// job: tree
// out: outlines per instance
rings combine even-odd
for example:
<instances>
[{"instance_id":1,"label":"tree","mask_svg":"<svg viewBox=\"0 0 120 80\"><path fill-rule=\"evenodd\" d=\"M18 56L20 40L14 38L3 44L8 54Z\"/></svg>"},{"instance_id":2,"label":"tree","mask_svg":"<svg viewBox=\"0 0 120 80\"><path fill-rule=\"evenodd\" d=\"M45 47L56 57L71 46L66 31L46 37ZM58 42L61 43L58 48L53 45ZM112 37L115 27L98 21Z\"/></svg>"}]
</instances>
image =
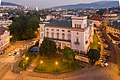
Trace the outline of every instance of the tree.
<instances>
[{"instance_id":1,"label":"tree","mask_svg":"<svg viewBox=\"0 0 120 80\"><path fill-rule=\"evenodd\" d=\"M100 56L100 52L96 49L90 49L88 53L88 57L90 60L91 64L95 64L95 62L99 60Z\"/></svg>"},{"instance_id":2,"label":"tree","mask_svg":"<svg viewBox=\"0 0 120 80\"><path fill-rule=\"evenodd\" d=\"M104 12L108 10L105 8L103 9L98 9L100 10L96 12L97 14L102 15L103 15Z\"/></svg>"},{"instance_id":3,"label":"tree","mask_svg":"<svg viewBox=\"0 0 120 80\"><path fill-rule=\"evenodd\" d=\"M12 35L14 40L28 40L34 38L36 38L35 31L36 33L38 26L39 28L39 18L37 16L33 15L29 16L31 15L27 15L23 14L24 15L19 15L21 16L15 18L14 17L13 24L9 27L11 34Z\"/></svg>"},{"instance_id":4,"label":"tree","mask_svg":"<svg viewBox=\"0 0 120 80\"><path fill-rule=\"evenodd\" d=\"M40 54L45 55L43 56L49 57L49 58L55 54L56 54L57 49L56 46L55 42L47 38L45 38L40 47L40 51L39 49L40 53Z\"/></svg>"},{"instance_id":5,"label":"tree","mask_svg":"<svg viewBox=\"0 0 120 80\"><path fill-rule=\"evenodd\" d=\"M73 62L75 58L75 54L73 50L69 47L66 47L64 48L62 54L63 52L63 58L65 62L69 62L69 63Z\"/></svg>"}]
</instances>

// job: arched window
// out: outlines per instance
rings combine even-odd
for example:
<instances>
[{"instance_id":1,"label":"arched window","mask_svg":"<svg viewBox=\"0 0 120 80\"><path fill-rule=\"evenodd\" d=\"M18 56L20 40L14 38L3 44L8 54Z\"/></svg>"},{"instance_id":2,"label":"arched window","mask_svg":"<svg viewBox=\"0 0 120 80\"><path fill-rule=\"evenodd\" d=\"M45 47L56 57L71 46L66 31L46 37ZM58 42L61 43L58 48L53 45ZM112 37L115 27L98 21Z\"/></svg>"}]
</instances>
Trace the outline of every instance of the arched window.
<instances>
[{"instance_id":1,"label":"arched window","mask_svg":"<svg viewBox=\"0 0 120 80\"><path fill-rule=\"evenodd\" d=\"M69 33L68 35L68 40L70 40L71 39L71 35Z\"/></svg>"},{"instance_id":2,"label":"arched window","mask_svg":"<svg viewBox=\"0 0 120 80\"><path fill-rule=\"evenodd\" d=\"M62 37L62 39L65 39L65 34L63 32Z\"/></svg>"},{"instance_id":3,"label":"arched window","mask_svg":"<svg viewBox=\"0 0 120 80\"><path fill-rule=\"evenodd\" d=\"M79 40L80 39L76 38L76 42L79 42Z\"/></svg>"},{"instance_id":4,"label":"arched window","mask_svg":"<svg viewBox=\"0 0 120 80\"><path fill-rule=\"evenodd\" d=\"M52 31L52 38L54 38L54 33Z\"/></svg>"},{"instance_id":5,"label":"arched window","mask_svg":"<svg viewBox=\"0 0 120 80\"><path fill-rule=\"evenodd\" d=\"M47 32L46 35L46 37L49 37L49 32Z\"/></svg>"},{"instance_id":6,"label":"arched window","mask_svg":"<svg viewBox=\"0 0 120 80\"><path fill-rule=\"evenodd\" d=\"M59 33L57 33L57 39L59 39Z\"/></svg>"}]
</instances>

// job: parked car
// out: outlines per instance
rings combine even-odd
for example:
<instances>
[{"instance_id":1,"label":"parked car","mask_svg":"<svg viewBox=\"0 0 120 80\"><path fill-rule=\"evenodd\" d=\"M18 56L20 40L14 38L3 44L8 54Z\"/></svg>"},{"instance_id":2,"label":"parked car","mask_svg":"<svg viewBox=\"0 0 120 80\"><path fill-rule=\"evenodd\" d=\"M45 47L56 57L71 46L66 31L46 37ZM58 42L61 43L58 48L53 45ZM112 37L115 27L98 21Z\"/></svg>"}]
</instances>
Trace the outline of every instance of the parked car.
<instances>
[{"instance_id":1,"label":"parked car","mask_svg":"<svg viewBox=\"0 0 120 80\"><path fill-rule=\"evenodd\" d=\"M11 52L10 51L9 56L13 56L17 54L17 52Z\"/></svg>"}]
</instances>

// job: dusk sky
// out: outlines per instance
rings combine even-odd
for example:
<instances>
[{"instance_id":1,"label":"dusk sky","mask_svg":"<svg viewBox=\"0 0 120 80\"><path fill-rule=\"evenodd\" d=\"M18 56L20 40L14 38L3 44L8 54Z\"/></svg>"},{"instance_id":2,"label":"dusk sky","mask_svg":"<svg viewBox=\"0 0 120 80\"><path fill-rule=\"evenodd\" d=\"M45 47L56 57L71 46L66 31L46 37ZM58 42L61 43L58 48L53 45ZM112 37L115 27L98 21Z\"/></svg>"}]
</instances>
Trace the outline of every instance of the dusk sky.
<instances>
[{"instance_id":1,"label":"dusk sky","mask_svg":"<svg viewBox=\"0 0 120 80\"><path fill-rule=\"evenodd\" d=\"M99 1L106 1L104 0L3 0L1 1L11 2L23 5L25 6L34 7L38 6L40 8L47 8L55 6L65 5L72 4L86 3L87 3ZM111 1L115 1L117 0L113 0Z\"/></svg>"}]
</instances>

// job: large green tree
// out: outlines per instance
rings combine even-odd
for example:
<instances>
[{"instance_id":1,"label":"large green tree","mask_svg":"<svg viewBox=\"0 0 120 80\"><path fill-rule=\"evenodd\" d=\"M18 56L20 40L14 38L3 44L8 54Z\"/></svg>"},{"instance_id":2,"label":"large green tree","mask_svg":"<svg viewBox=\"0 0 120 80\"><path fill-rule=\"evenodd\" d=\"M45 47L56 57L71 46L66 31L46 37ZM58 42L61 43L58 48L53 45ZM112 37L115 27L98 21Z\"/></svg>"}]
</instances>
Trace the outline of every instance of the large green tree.
<instances>
[{"instance_id":1,"label":"large green tree","mask_svg":"<svg viewBox=\"0 0 120 80\"><path fill-rule=\"evenodd\" d=\"M65 62L69 62L69 63L73 62L75 58L75 54L73 50L69 47L65 47L62 52L63 54L63 59Z\"/></svg>"},{"instance_id":2,"label":"large green tree","mask_svg":"<svg viewBox=\"0 0 120 80\"><path fill-rule=\"evenodd\" d=\"M45 38L42 43L40 47L40 51L39 49L40 53L40 54L45 55L43 56L49 57L49 58L55 54L56 54L57 49L56 46L55 42L47 38Z\"/></svg>"},{"instance_id":3,"label":"large green tree","mask_svg":"<svg viewBox=\"0 0 120 80\"><path fill-rule=\"evenodd\" d=\"M19 17L14 18L13 23L9 28L11 32L11 36L12 35L14 40L26 40L31 39L36 37L35 32L39 26L39 18L37 16L33 15L28 15L22 14L24 15L19 15Z\"/></svg>"},{"instance_id":4,"label":"large green tree","mask_svg":"<svg viewBox=\"0 0 120 80\"><path fill-rule=\"evenodd\" d=\"M90 49L88 53L88 58L90 59L90 63L92 64L96 64L94 63L99 60L100 56L100 52L96 49Z\"/></svg>"}]
</instances>

